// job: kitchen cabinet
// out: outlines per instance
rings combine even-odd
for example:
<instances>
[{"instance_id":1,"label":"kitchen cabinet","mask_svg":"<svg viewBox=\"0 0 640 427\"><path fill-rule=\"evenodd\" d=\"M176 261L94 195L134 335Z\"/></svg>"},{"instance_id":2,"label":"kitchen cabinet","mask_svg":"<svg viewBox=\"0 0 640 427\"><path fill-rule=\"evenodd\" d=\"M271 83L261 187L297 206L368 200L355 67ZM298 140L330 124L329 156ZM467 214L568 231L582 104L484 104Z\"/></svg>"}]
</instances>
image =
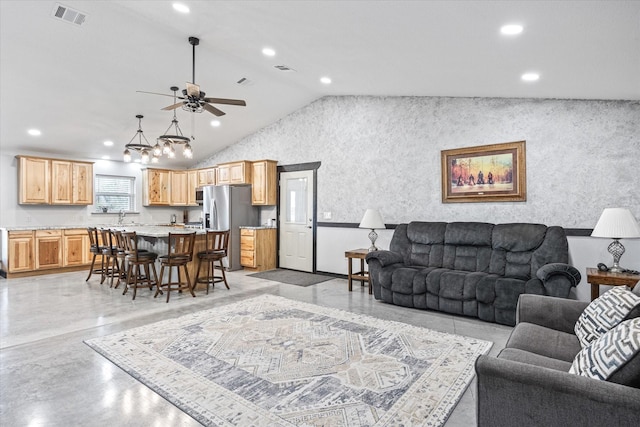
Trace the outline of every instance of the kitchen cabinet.
<instances>
[{"instance_id":1,"label":"kitchen cabinet","mask_svg":"<svg viewBox=\"0 0 640 427\"><path fill-rule=\"evenodd\" d=\"M89 264L91 262L90 243L87 229L68 229L63 232L63 267Z\"/></svg>"},{"instance_id":2,"label":"kitchen cabinet","mask_svg":"<svg viewBox=\"0 0 640 427\"><path fill-rule=\"evenodd\" d=\"M62 267L62 230L35 230L35 264L34 266L36 270Z\"/></svg>"},{"instance_id":3,"label":"kitchen cabinet","mask_svg":"<svg viewBox=\"0 0 640 427\"><path fill-rule=\"evenodd\" d=\"M218 165L217 167L216 184L218 185L233 184L251 184L251 161L237 161Z\"/></svg>"},{"instance_id":4,"label":"kitchen cabinet","mask_svg":"<svg viewBox=\"0 0 640 427\"><path fill-rule=\"evenodd\" d=\"M240 230L240 264L245 268L258 271L276 269L276 228L258 228L256 229L242 228Z\"/></svg>"},{"instance_id":5,"label":"kitchen cabinet","mask_svg":"<svg viewBox=\"0 0 640 427\"><path fill-rule=\"evenodd\" d=\"M187 173L187 206L197 206L198 204L196 200L196 189L198 186L198 171L194 170L189 170Z\"/></svg>"},{"instance_id":6,"label":"kitchen cabinet","mask_svg":"<svg viewBox=\"0 0 640 427\"><path fill-rule=\"evenodd\" d=\"M251 165L252 193L252 205L276 205L277 173L277 161L269 160L253 161Z\"/></svg>"},{"instance_id":7,"label":"kitchen cabinet","mask_svg":"<svg viewBox=\"0 0 640 427\"><path fill-rule=\"evenodd\" d=\"M94 203L93 190L93 163L77 162L72 162L72 180L73 184L72 189L72 204L79 205L91 205Z\"/></svg>"},{"instance_id":8,"label":"kitchen cabinet","mask_svg":"<svg viewBox=\"0 0 640 427\"><path fill-rule=\"evenodd\" d=\"M28 231L8 231L8 253L3 255L3 259L7 264L5 267L9 273L16 273L28 271L32 271L34 268L34 232L30 230Z\"/></svg>"},{"instance_id":9,"label":"kitchen cabinet","mask_svg":"<svg viewBox=\"0 0 640 427\"><path fill-rule=\"evenodd\" d=\"M188 175L186 171L170 171L170 202L170 206L186 206L188 197Z\"/></svg>"},{"instance_id":10,"label":"kitchen cabinet","mask_svg":"<svg viewBox=\"0 0 640 427\"><path fill-rule=\"evenodd\" d=\"M170 203L170 170L154 169L143 169L143 202L144 206L168 206Z\"/></svg>"},{"instance_id":11,"label":"kitchen cabinet","mask_svg":"<svg viewBox=\"0 0 640 427\"><path fill-rule=\"evenodd\" d=\"M216 185L216 168L207 168L205 169L201 169L197 170L197 187L208 185Z\"/></svg>"},{"instance_id":12,"label":"kitchen cabinet","mask_svg":"<svg viewBox=\"0 0 640 427\"><path fill-rule=\"evenodd\" d=\"M50 161L47 159L18 156L19 178L19 204L50 204Z\"/></svg>"},{"instance_id":13,"label":"kitchen cabinet","mask_svg":"<svg viewBox=\"0 0 640 427\"><path fill-rule=\"evenodd\" d=\"M19 204L79 205L93 205L93 163L54 159L19 156Z\"/></svg>"}]
</instances>

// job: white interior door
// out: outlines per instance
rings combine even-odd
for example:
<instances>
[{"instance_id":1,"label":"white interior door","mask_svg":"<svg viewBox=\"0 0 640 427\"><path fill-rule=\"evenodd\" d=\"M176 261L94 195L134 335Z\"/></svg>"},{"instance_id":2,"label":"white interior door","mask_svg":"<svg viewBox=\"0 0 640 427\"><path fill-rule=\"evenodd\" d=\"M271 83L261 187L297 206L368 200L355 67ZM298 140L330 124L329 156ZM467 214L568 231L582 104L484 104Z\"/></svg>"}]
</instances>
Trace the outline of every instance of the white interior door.
<instances>
[{"instance_id":1,"label":"white interior door","mask_svg":"<svg viewBox=\"0 0 640 427\"><path fill-rule=\"evenodd\" d=\"M313 170L303 170L305 171L285 172L280 174L280 246L279 263L280 267L308 272L313 272L313 227L314 223L313 212L313 188Z\"/></svg>"}]
</instances>

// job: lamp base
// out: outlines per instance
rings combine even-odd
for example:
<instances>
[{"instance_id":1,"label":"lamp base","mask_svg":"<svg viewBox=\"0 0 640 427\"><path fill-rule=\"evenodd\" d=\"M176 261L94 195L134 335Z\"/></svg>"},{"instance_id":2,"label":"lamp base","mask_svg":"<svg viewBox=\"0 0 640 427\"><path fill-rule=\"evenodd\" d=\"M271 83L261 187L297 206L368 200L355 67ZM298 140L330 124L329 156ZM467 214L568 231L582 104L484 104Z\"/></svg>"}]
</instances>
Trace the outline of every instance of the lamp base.
<instances>
[{"instance_id":1,"label":"lamp base","mask_svg":"<svg viewBox=\"0 0 640 427\"><path fill-rule=\"evenodd\" d=\"M369 238L371 242L371 245L368 250L370 252L379 250L378 249L375 245L375 241L376 241L378 236L374 229L371 229L371 231L368 235Z\"/></svg>"},{"instance_id":2,"label":"lamp base","mask_svg":"<svg viewBox=\"0 0 640 427\"><path fill-rule=\"evenodd\" d=\"M609 271L613 273L621 273L625 272L625 269L621 268L619 264L620 259L625 250L624 246L620 243L618 239L614 239L608 246L608 251L613 257L613 264Z\"/></svg>"}]
</instances>

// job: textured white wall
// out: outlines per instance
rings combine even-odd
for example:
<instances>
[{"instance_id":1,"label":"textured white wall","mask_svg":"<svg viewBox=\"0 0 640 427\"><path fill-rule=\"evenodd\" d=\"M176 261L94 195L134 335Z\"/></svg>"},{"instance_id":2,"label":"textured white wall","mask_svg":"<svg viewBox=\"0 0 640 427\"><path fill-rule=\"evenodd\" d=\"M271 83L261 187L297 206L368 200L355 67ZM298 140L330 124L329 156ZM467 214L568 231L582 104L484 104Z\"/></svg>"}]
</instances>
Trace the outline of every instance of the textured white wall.
<instances>
[{"instance_id":1,"label":"textured white wall","mask_svg":"<svg viewBox=\"0 0 640 427\"><path fill-rule=\"evenodd\" d=\"M275 159L282 165L321 161L318 173L318 213L331 212L333 218L321 221L358 223L367 207L378 208L386 223L400 223L415 220L438 221L534 222L570 228L593 228L604 207L628 207L640 219L640 189L638 185L638 162L640 155L640 102L533 99L347 96L323 98L267 127L200 163L199 167L241 159ZM468 203L442 204L441 199L441 150L514 141L526 140L527 185L527 201L518 203ZM345 250L368 246L367 230L319 227L317 238L317 267L319 271L346 274ZM569 238L571 262L584 274L584 269L599 262L611 263L606 239ZM640 240L628 240L622 266L640 270ZM379 246L387 249L392 231L380 231ZM585 279L577 290L578 298L586 300L590 294Z\"/></svg>"},{"instance_id":2,"label":"textured white wall","mask_svg":"<svg viewBox=\"0 0 640 427\"><path fill-rule=\"evenodd\" d=\"M269 158L278 160L280 165L318 161L322 163L318 173L318 212L332 212L332 222L359 222L366 207L378 208L387 224L417 220L512 222L536 222L573 228L592 228L604 207L618 206L630 208L640 218L640 190L637 183L638 159L640 155L640 102L478 98L406 97L373 97L349 96L323 98L246 138L198 165L205 166L232 160ZM526 139L527 201L518 203L441 203L440 150L515 141Z\"/></svg>"}]
</instances>

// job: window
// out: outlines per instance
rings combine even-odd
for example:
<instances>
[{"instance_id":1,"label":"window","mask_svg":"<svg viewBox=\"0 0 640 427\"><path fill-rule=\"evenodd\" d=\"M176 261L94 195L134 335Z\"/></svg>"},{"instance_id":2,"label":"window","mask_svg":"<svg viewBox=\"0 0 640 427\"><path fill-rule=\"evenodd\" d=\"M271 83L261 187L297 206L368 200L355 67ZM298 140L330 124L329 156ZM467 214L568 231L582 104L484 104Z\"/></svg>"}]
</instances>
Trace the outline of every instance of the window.
<instances>
[{"instance_id":1,"label":"window","mask_svg":"<svg viewBox=\"0 0 640 427\"><path fill-rule=\"evenodd\" d=\"M122 210L125 212L131 212L135 211L136 204L135 195L135 178L133 177L106 175L102 175L96 174L95 179L95 208L96 212L119 212Z\"/></svg>"}]
</instances>

